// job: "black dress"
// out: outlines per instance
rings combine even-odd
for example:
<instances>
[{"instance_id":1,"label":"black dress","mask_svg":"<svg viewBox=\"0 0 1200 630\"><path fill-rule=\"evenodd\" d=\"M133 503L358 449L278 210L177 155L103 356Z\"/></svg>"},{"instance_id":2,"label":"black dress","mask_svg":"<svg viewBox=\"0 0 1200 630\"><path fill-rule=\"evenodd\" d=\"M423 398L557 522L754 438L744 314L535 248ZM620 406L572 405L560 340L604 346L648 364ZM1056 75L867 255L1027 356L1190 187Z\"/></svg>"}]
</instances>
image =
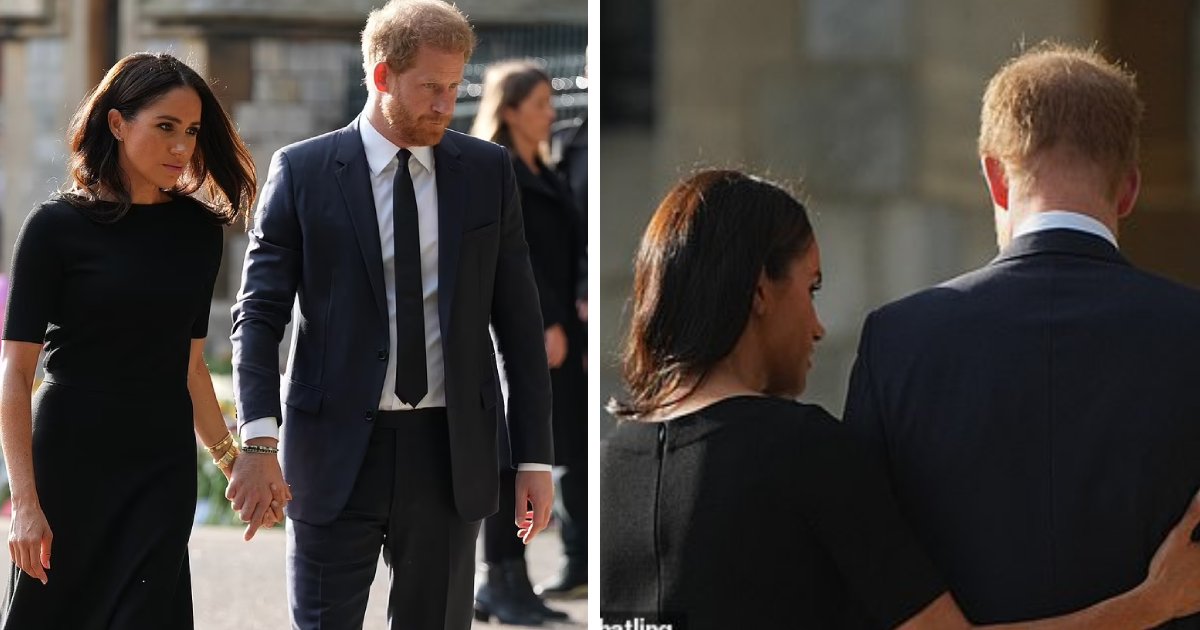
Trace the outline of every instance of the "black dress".
<instances>
[{"instance_id":1,"label":"black dress","mask_svg":"<svg viewBox=\"0 0 1200 630\"><path fill-rule=\"evenodd\" d=\"M162 204L136 205L116 223L102 225L62 199L52 199L31 211L18 238L12 266L4 339L45 344L44 381L33 398L33 463L39 499L53 534L51 569L45 586L13 566L9 578L3 629L187 629L193 627L187 545L196 505L195 441L187 375L191 339L206 337L211 296L222 251L222 230L215 216L193 199L179 198Z\"/></svg>"},{"instance_id":2,"label":"black dress","mask_svg":"<svg viewBox=\"0 0 1200 630\"><path fill-rule=\"evenodd\" d=\"M819 407L772 398L735 397L665 423L623 422L605 443L601 459L601 614L607 624L640 618L690 630L730 628L892 628L912 616L946 590L941 579L917 546L899 515L882 468L833 417Z\"/></svg>"}]
</instances>

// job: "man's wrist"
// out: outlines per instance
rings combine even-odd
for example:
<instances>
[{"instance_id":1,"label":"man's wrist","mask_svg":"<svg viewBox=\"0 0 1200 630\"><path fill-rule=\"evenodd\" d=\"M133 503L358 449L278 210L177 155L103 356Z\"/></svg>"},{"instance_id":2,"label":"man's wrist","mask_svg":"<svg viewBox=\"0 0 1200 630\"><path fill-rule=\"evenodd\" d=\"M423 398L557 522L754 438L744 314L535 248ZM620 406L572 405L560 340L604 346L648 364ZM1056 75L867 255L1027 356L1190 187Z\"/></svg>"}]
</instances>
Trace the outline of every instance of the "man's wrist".
<instances>
[{"instance_id":1,"label":"man's wrist","mask_svg":"<svg viewBox=\"0 0 1200 630\"><path fill-rule=\"evenodd\" d=\"M279 437L279 425L275 417L264 417L244 422L239 428L239 433L242 443L246 443L255 444L257 438L269 438L276 441L273 445L277 444Z\"/></svg>"},{"instance_id":2,"label":"man's wrist","mask_svg":"<svg viewBox=\"0 0 1200 630\"><path fill-rule=\"evenodd\" d=\"M552 466L548 464L538 463L518 463L517 468L517 472L552 472Z\"/></svg>"}]
</instances>

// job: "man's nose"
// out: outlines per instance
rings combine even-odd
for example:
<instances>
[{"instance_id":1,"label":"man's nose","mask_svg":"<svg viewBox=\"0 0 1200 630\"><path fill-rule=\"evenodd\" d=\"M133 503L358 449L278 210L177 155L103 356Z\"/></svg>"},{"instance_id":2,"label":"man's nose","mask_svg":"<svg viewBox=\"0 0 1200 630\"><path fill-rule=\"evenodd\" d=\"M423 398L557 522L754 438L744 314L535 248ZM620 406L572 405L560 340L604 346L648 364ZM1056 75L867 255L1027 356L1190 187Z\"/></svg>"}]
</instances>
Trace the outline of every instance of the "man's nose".
<instances>
[{"instance_id":1,"label":"man's nose","mask_svg":"<svg viewBox=\"0 0 1200 630\"><path fill-rule=\"evenodd\" d=\"M440 115L452 114L457 94L452 91L447 91L435 98L433 106L433 110Z\"/></svg>"}]
</instances>

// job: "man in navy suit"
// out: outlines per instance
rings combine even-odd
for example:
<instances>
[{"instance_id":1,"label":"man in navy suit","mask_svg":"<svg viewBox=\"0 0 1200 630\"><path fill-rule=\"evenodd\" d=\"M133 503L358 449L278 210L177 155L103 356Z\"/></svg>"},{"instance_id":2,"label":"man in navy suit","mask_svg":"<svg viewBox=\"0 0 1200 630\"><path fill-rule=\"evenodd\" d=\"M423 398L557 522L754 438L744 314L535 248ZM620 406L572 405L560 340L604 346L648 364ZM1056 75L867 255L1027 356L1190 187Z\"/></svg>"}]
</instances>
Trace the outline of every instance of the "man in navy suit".
<instances>
[{"instance_id":1,"label":"man in navy suit","mask_svg":"<svg viewBox=\"0 0 1200 630\"><path fill-rule=\"evenodd\" d=\"M369 589L381 549L391 569L389 627L468 629L471 623L474 544L481 519L498 509L497 427L507 426L517 475L518 531L528 541L547 524L553 499L549 383L541 320L511 163L504 148L447 130L464 66L476 43L470 25L456 8L438 0L393 0L370 15L361 39L369 98L363 112L348 127L280 149L272 158L246 257L241 291L233 311L234 377L241 436L247 443L273 446L280 437L282 468L294 496L288 508L287 572L293 628L361 628ZM489 325L493 326L508 378L509 410L504 425ZM297 319L282 393L277 350L294 304ZM246 490L244 511L259 512L270 496Z\"/></svg>"},{"instance_id":2,"label":"man in navy suit","mask_svg":"<svg viewBox=\"0 0 1200 630\"><path fill-rule=\"evenodd\" d=\"M1000 255L986 266L876 310L865 322L845 410L845 421L885 453L898 501L969 619L977 623L1005 622L1066 613L1134 586L1142 579L1155 549L1185 509L1200 480L1200 293L1134 268L1118 250L1118 221L1132 212L1141 182L1136 158L1141 107L1132 75L1091 51L1044 44L1010 61L993 77L984 96L979 145L982 167L994 210ZM1200 620L1177 619L1171 627L1200 628Z\"/></svg>"}]
</instances>

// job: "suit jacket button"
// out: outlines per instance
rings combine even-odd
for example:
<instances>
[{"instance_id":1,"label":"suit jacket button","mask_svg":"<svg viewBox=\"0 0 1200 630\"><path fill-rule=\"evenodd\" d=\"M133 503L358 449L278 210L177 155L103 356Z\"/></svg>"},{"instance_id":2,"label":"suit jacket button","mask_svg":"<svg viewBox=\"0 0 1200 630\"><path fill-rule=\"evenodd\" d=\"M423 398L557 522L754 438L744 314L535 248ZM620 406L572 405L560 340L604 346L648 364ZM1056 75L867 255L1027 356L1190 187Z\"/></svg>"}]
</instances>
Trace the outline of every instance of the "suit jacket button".
<instances>
[{"instance_id":1,"label":"suit jacket button","mask_svg":"<svg viewBox=\"0 0 1200 630\"><path fill-rule=\"evenodd\" d=\"M382 349L377 351L377 359L381 361L387 361L387 351Z\"/></svg>"},{"instance_id":2,"label":"suit jacket button","mask_svg":"<svg viewBox=\"0 0 1200 630\"><path fill-rule=\"evenodd\" d=\"M374 418L374 412L373 410L369 410L365 413L364 420L364 421L368 422L372 422Z\"/></svg>"}]
</instances>

